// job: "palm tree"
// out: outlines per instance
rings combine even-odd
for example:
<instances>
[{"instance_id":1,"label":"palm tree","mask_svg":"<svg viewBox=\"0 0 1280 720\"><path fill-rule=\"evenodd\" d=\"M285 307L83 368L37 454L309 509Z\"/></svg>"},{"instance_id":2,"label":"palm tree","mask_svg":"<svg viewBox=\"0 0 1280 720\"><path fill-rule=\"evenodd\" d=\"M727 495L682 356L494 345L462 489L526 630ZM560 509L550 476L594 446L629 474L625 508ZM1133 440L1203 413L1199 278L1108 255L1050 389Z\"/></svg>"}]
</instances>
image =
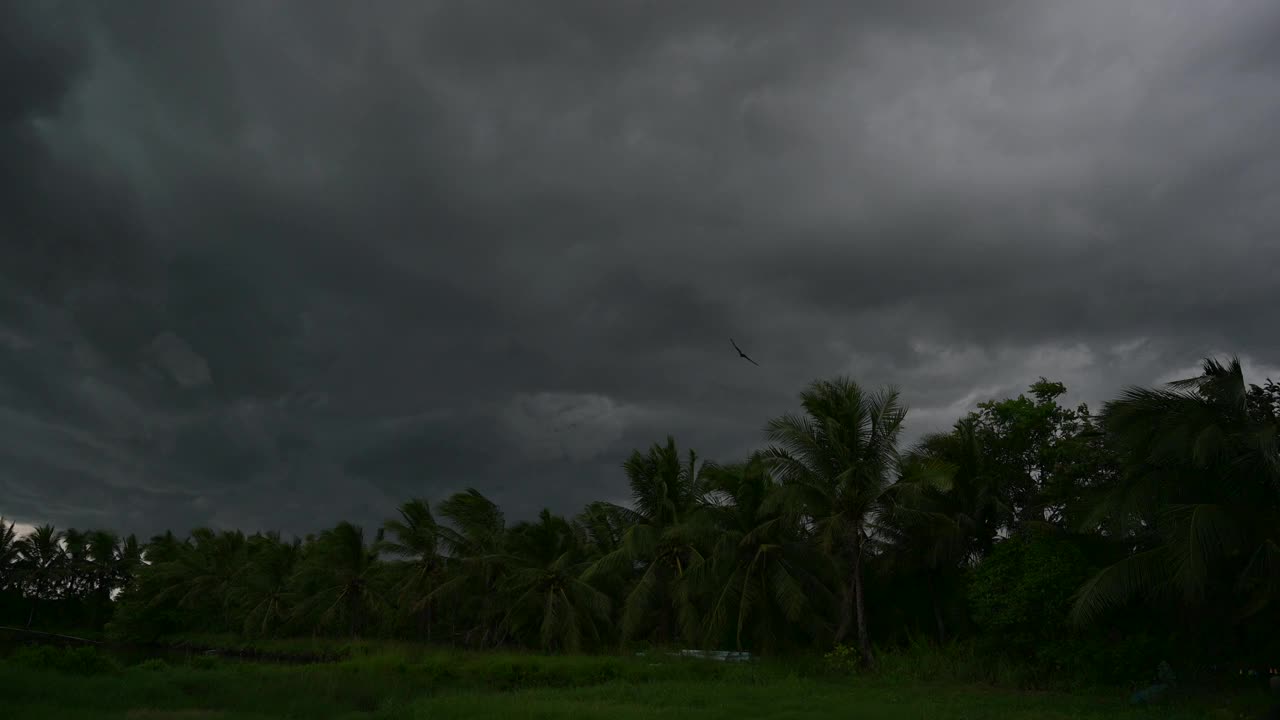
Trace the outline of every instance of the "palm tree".
<instances>
[{"instance_id":1,"label":"palm tree","mask_svg":"<svg viewBox=\"0 0 1280 720\"><path fill-rule=\"evenodd\" d=\"M85 533L81 541L80 560L76 561L71 554L73 571L78 575L81 586L77 595L87 601L92 625L99 627L109 613L113 594L125 584L130 574L119 538L111 531L97 530Z\"/></svg>"},{"instance_id":2,"label":"palm tree","mask_svg":"<svg viewBox=\"0 0 1280 720\"><path fill-rule=\"evenodd\" d=\"M984 452L976 422L970 417L956 422L950 432L929 435L922 439L913 456L918 460L945 464L950 470L950 487L946 493L936 494L931 498L937 510L950 518L961 533L961 547L954 549L962 555L962 562L974 563L990 553L1002 529L1009 526L1013 518L1013 510L1003 498L997 472L988 467L989 459Z\"/></svg>"},{"instance_id":3,"label":"palm tree","mask_svg":"<svg viewBox=\"0 0 1280 720\"><path fill-rule=\"evenodd\" d=\"M1013 525L1014 514L1003 493L999 471L989 467L991 459L984 449L979 427L972 415L955 423L950 432L927 435L902 461L902 479L929 476L946 479L945 488L936 482L928 483L911 497L900 497L894 512L881 515L877 526L878 546L883 548L881 569L887 573L904 572L922 576L929 593L939 642L945 642L948 635L940 585L958 581L961 568L978 563L991 552L1001 531Z\"/></svg>"},{"instance_id":4,"label":"palm tree","mask_svg":"<svg viewBox=\"0 0 1280 720\"><path fill-rule=\"evenodd\" d=\"M15 583L15 571L16 565L20 558L20 549L19 540L15 528L15 524L11 521L6 528L4 518L0 516L0 592Z\"/></svg>"},{"instance_id":5,"label":"palm tree","mask_svg":"<svg viewBox=\"0 0 1280 720\"><path fill-rule=\"evenodd\" d=\"M944 489L935 483L910 493L904 493L888 511L881 514L876 523L875 544L879 551L878 560L879 570L886 575L904 575L921 579L928 594L939 643L946 643L948 636L941 585L958 583L962 567L975 564L981 556L974 549L986 543L985 532L974 530L982 524L975 520L976 514L966 503L965 493L958 488ZM907 478L933 473L950 475L956 471L953 465L936 466L937 459L919 450L903 458L903 478L895 488L902 489Z\"/></svg>"},{"instance_id":6,"label":"palm tree","mask_svg":"<svg viewBox=\"0 0 1280 720\"><path fill-rule=\"evenodd\" d=\"M17 571L24 590L31 602L27 624L29 628L34 620L37 605L40 601L52 599L56 596L64 562L66 556L62 545L63 533L56 530L50 523L38 527L17 542L19 557Z\"/></svg>"},{"instance_id":7,"label":"palm tree","mask_svg":"<svg viewBox=\"0 0 1280 720\"><path fill-rule=\"evenodd\" d=\"M322 532L313 545L306 550L299 577L307 595L297 610L299 617L312 619L317 628L342 628L357 638L387 605L379 577L378 548L365 543L363 529L344 521L333 528Z\"/></svg>"},{"instance_id":8,"label":"palm tree","mask_svg":"<svg viewBox=\"0 0 1280 720\"><path fill-rule=\"evenodd\" d=\"M509 608L501 623L502 628L518 636L536 626L538 643L545 650L579 651L586 636L598 642L610 619L610 600L605 594L581 578L589 564L584 559L578 537L570 523L544 509L536 523L521 523L510 530L507 537L509 547L501 587Z\"/></svg>"},{"instance_id":9,"label":"palm tree","mask_svg":"<svg viewBox=\"0 0 1280 720\"><path fill-rule=\"evenodd\" d=\"M600 558L587 569L583 579L593 583L614 577L640 573L624 600L621 629L624 640L634 637L646 626L652 628L654 636L660 643L675 640L677 621L682 636L690 640L698 634L699 620L696 608L679 588L689 565L705 560L702 548L711 544L715 529L707 522L703 480L695 452L690 451L684 463L673 438L668 436L666 445L653 444L646 453L634 452L623 465L632 493L633 508L601 503L596 510L606 509L627 524L620 546Z\"/></svg>"},{"instance_id":10,"label":"palm tree","mask_svg":"<svg viewBox=\"0 0 1280 720\"><path fill-rule=\"evenodd\" d=\"M781 512L778 484L771 478L764 455L756 452L744 463L706 467L713 521L719 533L710 557L690 571L691 585L703 588L709 608L705 620L704 643L710 645L722 641L731 634L735 648L742 651L747 644L758 650L768 650L785 630L803 628L813 637L821 637L825 631L821 618L830 598L819 568L815 567L799 527Z\"/></svg>"},{"instance_id":11,"label":"palm tree","mask_svg":"<svg viewBox=\"0 0 1280 720\"><path fill-rule=\"evenodd\" d=\"M238 574L230 593L232 603L244 617L242 631L249 636L267 636L285 626L296 604L297 594L293 581L302 555L302 546L299 540L284 542L276 531L263 534L256 534L248 539L247 561L244 570Z\"/></svg>"},{"instance_id":12,"label":"palm tree","mask_svg":"<svg viewBox=\"0 0 1280 720\"><path fill-rule=\"evenodd\" d=\"M178 563L191 548L189 543L180 540L170 531L151 537L146 546L140 546L135 535L128 536L120 548L121 567L120 594L114 598L110 622L107 627L108 635L133 641L152 641L161 635L188 627L199 627L203 630L213 629L213 625L207 617L192 611L180 602L184 591L174 586L187 581L184 573L175 571Z\"/></svg>"},{"instance_id":13,"label":"palm tree","mask_svg":"<svg viewBox=\"0 0 1280 720\"><path fill-rule=\"evenodd\" d=\"M1080 589L1071 615L1082 624L1136 598L1181 600L1183 606L1199 606L1215 595L1232 604L1237 620L1260 612L1280 595L1280 420L1247 389L1238 359L1226 364L1206 358L1201 375L1160 389L1132 388L1103 409L1102 426L1120 450L1123 461L1122 474L1084 523L1089 528L1102 527L1132 550L1123 559L1099 572Z\"/></svg>"},{"instance_id":14,"label":"palm tree","mask_svg":"<svg viewBox=\"0 0 1280 720\"><path fill-rule=\"evenodd\" d=\"M855 620L861 657L868 666L874 663L867 627L864 598L863 567L877 517L888 507L900 463L897 443L906 411L892 387L870 395L847 377L814 382L800 395L804 414L788 414L767 423L768 438L774 444L765 452L772 468L784 484L784 496L789 510L812 524L820 550L842 569L845 582L841 590L840 614L834 641L843 642Z\"/></svg>"},{"instance_id":15,"label":"palm tree","mask_svg":"<svg viewBox=\"0 0 1280 720\"><path fill-rule=\"evenodd\" d=\"M118 537L110 531L98 530L87 533L85 539L85 557L86 563L85 574L93 592L108 598L113 590L117 589L121 570L120 542Z\"/></svg>"},{"instance_id":16,"label":"palm tree","mask_svg":"<svg viewBox=\"0 0 1280 720\"><path fill-rule=\"evenodd\" d=\"M153 536L148 542L141 555L149 564L160 564L176 560L184 544L171 530L161 534Z\"/></svg>"},{"instance_id":17,"label":"palm tree","mask_svg":"<svg viewBox=\"0 0 1280 720\"><path fill-rule=\"evenodd\" d=\"M384 528L395 540L383 540L381 550L405 558L400 579L394 588L400 606L410 613L422 613L422 623L428 643L432 638L432 595L444 572L445 559L441 552L440 527L433 516L429 502L415 498L399 506L400 519L387 521Z\"/></svg>"},{"instance_id":18,"label":"palm tree","mask_svg":"<svg viewBox=\"0 0 1280 720\"><path fill-rule=\"evenodd\" d=\"M61 566L61 577L59 582L64 596L70 598L81 598L91 594L94 586L94 569L89 557L89 542L91 533L70 528L63 533L62 541L63 555Z\"/></svg>"},{"instance_id":19,"label":"palm tree","mask_svg":"<svg viewBox=\"0 0 1280 720\"><path fill-rule=\"evenodd\" d=\"M503 569L506 528L505 517L497 505L474 488L450 496L438 506L439 514L451 524L437 526L438 539L448 554L446 577L427 597L433 602L439 599L452 601L454 620L461 619L469 626L463 631L464 641L484 647L498 642L502 630L500 626L503 610L498 599L497 588Z\"/></svg>"},{"instance_id":20,"label":"palm tree","mask_svg":"<svg viewBox=\"0 0 1280 720\"><path fill-rule=\"evenodd\" d=\"M117 550L116 573L114 587L121 590L125 589L131 585L139 568L143 565L143 557L144 551L135 534L130 534L122 541Z\"/></svg>"},{"instance_id":21,"label":"palm tree","mask_svg":"<svg viewBox=\"0 0 1280 720\"><path fill-rule=\"evenodd\" d=\"M580 537L579 541L590 555L599 558L621 548L628 525L629 511L619 512L616 505L599 501L589 503L577 516L574 521L574 526Z\"/></svg>"},{"instance_id":22,"label":"palm tree","mask_svg":"<svg viewBox=\"0 0 1280 720\"><path fill-rule=\"evenodd\" d=\"M163 590L152 597L150 604L154 607L174 600L178 607L200 618L202 623L230 630L238 625L232 614L233 591L247 563L247 542L243 533L236 531L216 532L207 528L193 530L187 542L153 543L156 554L152 561L152 576Z\"/></svg>"}]
</instances>

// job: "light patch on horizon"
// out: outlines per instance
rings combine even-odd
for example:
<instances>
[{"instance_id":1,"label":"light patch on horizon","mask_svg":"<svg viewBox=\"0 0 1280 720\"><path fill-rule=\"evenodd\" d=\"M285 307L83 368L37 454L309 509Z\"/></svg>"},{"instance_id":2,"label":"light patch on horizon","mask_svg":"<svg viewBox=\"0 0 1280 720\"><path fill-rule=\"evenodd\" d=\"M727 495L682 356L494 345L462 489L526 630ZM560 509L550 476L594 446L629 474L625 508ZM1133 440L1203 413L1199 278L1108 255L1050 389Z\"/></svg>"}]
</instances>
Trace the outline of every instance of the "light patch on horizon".
<instances>
[{"instance_id":1,"label":"light patch on horizon","mask_svg":"<svg viewBox=\"0 0 1280 720\"><path fill-rule=\"evenodd\" d=\"M1240 354L1238 356L1246 385L1261 385L1268 379L1280 382L1280 366L1260 362L1251 356ZM1172 382L1198 377L1202 374L1202 362L1194 365L1187 365L1162 373L1153 380L1153 384L1162 386ZM1212 352L1207 355L1225 364L1230 361L1230 354L1226 352Z\"/></svg>"},{"instance_id":2,"label":"light patch on horizon","mask_svg":"<svg viewBox=\"0 0 1280 720\"><path fill-rule=\"evenodd\" d=\"M577 462L593 459L618 442L630 423L638 414L634 408L616 403L611 397L593 394L541 392L517 394L500 414L505 430L513 434L525 453L534 459L547 460L562 458Z\"/></svg>"},{"instance_id":3,"label":"light patch on horizon","mask_svg":"<svg viewBox=\"0 0 1280 720\"><path fill-rule=\"evenodd\" d=\"M211 374L207 361L192 350L186 342L172 332L165 332L156 337L148 348L148 352L152 359L180 385L185 388L199 387L211 383Z\"/></svg>"},{"instance_id":4,"label":"light patch on horizon","mask_svg":"<svg viewBox=\"0 0 1280 720\"><path fill-rule=\"evenodd\" d=\"M944 405L928 407L910 408L905 422L906 428L903 439L909 444L916 442L929 434L946 431L969 412L976 410L980 403L1003 397L1004 388L999 386L988 386L970 390L955 400Z\"/></svg>"},{"instance_id":5,"label":"light patch on horizon","mask_svg":"<svg viewBox=\"0 0 1280 720\"><path fill-rule=\"evenodd\" d=\"M33 345L30 339L16 331L3 325L0 325L0 345L8 350L16 352L30 349Z\"/></svg>"},{"instance_id":6,"label":"light patch on horizon","mask_svg":"<svg viewBox=\"0 0 1280 720\"><path fill-rule=\"evenodd\" d=\"M1120 359L1125 360L1132 357L1140 351L1149 346L1149 338L1145 337L1139 337L1132 340L1114 344L1109 348L1109 352Z\"/></svg>"},{"instance_id":7,"label":"light patch on horizon","mask_svg":"<svg viewBox=\"0 0 1280 720\"><path fill-rule=\"evenodd\" d=\"M12 528L17 537L24 537L34 532L36 525L16 522L11 520L7 516L0 515L0 519L4 519L4 524L6 528L12 523Z\"/></svg>"}]
</instances>

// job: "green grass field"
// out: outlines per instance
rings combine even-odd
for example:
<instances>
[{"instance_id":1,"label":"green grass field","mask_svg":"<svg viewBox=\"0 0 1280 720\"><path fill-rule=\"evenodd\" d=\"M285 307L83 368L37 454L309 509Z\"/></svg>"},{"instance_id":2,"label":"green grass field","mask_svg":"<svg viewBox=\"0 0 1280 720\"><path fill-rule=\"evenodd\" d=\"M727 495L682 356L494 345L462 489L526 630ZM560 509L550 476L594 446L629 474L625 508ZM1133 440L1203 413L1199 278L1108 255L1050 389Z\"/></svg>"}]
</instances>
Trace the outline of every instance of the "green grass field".
<instances>
[{"instance_id":1,"label":"green grass field","mask_svg":"<svg viewBox=\"0 0 1280 720\"><path fill-rule=\"evenodd\" d=\"M937 684L903 680L805 677L783 662L739 667L697 660L503 655L371 654L338 663L291 666L197 658L174 664L155 660L124 667L93 653L77 654L51 650L15 655L0 662L0 713L5 717L60 720L265 718L432 718L570 718L622 720L648 718L773 718L935 718L939 719L1016 718L1224 718L1256 717L1262 697L1179 700L1157 708L1131 709L1122 690L1075 694L1017 692L976 685Z\"/></svg>"}]
</instances>

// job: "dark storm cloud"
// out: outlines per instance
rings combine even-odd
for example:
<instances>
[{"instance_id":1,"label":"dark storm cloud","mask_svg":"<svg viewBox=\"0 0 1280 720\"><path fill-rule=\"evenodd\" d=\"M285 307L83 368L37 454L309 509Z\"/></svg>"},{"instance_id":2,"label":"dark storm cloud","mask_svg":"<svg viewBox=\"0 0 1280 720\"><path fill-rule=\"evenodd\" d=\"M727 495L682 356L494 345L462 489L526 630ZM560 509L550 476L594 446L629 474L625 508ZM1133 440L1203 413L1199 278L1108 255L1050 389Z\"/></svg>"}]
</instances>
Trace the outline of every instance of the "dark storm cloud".
<instances>
[{"instance_id":1,"label":"dark storm cloud","mask_svg":"<svg viewBox=\"0 0 1280 720\"><path fill-rule=\"evenodd\" d=\"M911 434L944 427L979 401L1019 391L1041 374L1067 382L1075 399L1097 403L1126 383L1149 383L1189 369L1204 352L1240 352L1259 373L1275 368L1278 345L1259 310L1275 304L1280 172L1271 136L1280 122L1280 12L1267 2L1204 3L596 2L211 3L13 4L1 8L0 168L0 512L25 520L152 530L204 524L310 531L344 517L374 523L411 494L433 499L474 484L516 516L626 496L618 462L669 432L713 458L732 458L760 444L763 421L794 406L796 393L812 378L848 372L867 384L898 383L913 407ZM737 360L729 335L762 365Z\"/></svg>"}]
</instances>

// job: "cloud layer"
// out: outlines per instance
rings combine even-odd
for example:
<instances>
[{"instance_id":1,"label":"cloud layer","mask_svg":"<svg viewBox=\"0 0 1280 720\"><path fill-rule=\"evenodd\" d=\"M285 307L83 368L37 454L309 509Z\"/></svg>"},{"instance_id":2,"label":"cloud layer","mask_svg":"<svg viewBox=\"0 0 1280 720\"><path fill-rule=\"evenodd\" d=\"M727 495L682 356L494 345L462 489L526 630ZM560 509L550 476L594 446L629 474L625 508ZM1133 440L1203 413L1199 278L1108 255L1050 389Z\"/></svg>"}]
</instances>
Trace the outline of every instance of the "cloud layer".
<instances>
[{"instance_id":1,"label":"cloud layer","mask_svg":"<svg viewBox=\"0 0 1280 720\"><path fill-rule=\"evenodd\" d=\"M133 2L101 5L9 3L0 8L0 155L0 513L20 520L149 532L203 524L306 532L344 518L372 524L410 494L432 498L475 485L518 516L625 496L622 457L670 433L710 458L730 458L760 444L766 418L791 409L805 382L843 372L869 385L897 384L911 405L910 434L943 428L979 401L1014 393L1041 375L1067 382L1073 399L1099 403L1123 385L1161 380L1212 352L1239 352L1260 377L1276 366L1280 342L1263 313L1278 300L1280 169L1272 131L1280 125L1280 8L1269 2L888 3L642 2L387 2L359 10L340 2ZM762 365L737 360L729 335Z\"/></svg>"}]
</instances>

